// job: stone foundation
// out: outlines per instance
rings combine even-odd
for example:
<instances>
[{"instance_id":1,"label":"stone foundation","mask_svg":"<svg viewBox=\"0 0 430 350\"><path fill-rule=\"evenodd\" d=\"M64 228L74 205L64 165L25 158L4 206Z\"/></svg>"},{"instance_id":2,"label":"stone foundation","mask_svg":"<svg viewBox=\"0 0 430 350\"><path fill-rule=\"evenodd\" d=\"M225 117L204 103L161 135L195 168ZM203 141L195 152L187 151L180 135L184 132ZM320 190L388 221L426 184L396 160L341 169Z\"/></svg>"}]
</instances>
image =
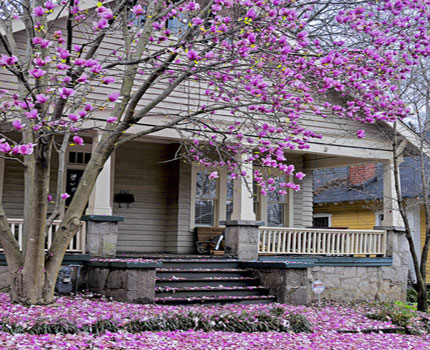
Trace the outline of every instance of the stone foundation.
<instances>
[{"instance_id":1,"label":"stone foundation","mask_svg":"<svg viewBox=\"0 0 430 350\"><path fill-rule=\"evenodd\" d=\"M155 294L155 282L156 274L155 267L160 266L157 264L137 264L116 262L104 264L100 263L101 266L90 266L98 264L92 262L88 268L87 275L87 284L90 291L101 294L106 297L111 298L117 301L146 304L154 302Z\"/></svg>"},{"instance_id":2,"label":"stone foundation","mask_svg":"<svg viewBox=\"0 0 430 350\"><path fill-rule=\"evenodd\" d=\"M7 266L0 266L0 292L2 293L6 293L10 291L10 287L11 283L10 274L9 274Z\"/></svg>"},{"instance_id":3,"label":"stone foundation","mask_svg":"<svg viewBox=\"0 0 430 350\"><path fill-rule=\"evenodd\" d=\"M270 289L270 294L277 296L277 301L284 304L301 305L305 305L309 304L310 286L308 279L307 269L269 269L267 270L256 270L255 274L264 286Z\"/></svg>"},{"instance_id":4,"label":"stone foundation","mask_svg":"<svg viewBox=\"0 0 430 350\"><path fill-rule=\"evenodd\" d=\"M407 266L351 267L353 266L316 266L308 269L308 275L309 283L318 280L324 283L325 289L321 296L322 298L339 301L372 301L377 300L381 301L390 300L406 300L406 295L408 270ZM317 296L311 292L311 299L316 300Z\"/></svg>"}]
</instances>

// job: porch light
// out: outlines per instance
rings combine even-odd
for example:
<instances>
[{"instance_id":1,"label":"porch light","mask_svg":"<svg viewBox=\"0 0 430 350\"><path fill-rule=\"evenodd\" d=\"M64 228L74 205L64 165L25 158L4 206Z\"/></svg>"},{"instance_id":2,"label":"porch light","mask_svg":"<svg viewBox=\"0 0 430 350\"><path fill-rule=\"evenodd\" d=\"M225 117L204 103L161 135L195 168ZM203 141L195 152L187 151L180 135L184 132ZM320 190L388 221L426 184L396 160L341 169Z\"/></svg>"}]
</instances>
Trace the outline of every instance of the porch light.
<instances>
[{"instance_id":1,"label":"porch light","mask_svg":"<svg viewBox=\"0 0 430 350\"><path fill-rule=\"evenodd\" d=\"M135 202L134 195L130 193L128 192L130 191L121 190L120 192L114 195L114 202L117 203L118 203L118 207L121 208L121 204L123 203L127 204L127 208L129 208L130 203L131 203Z\"/></svg>"}]
</instances>

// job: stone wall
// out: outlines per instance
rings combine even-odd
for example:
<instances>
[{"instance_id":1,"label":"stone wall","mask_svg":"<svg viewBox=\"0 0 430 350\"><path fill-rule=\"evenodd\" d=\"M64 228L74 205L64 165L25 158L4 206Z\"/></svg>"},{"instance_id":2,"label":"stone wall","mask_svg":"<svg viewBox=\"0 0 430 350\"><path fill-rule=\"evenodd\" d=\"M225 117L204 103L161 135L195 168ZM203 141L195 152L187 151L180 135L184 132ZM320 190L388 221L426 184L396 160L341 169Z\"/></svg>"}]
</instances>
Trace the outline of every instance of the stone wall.
<instances>
[{"instance_id":1,"label":"stone wall","mask_svg":"<svg viewBox=\"0 0 430 350\"><path fill-rule=\"evenodd\" d=\"M307 269L261 269L259 270L255 270L255 274L260 280L263 285L270 290L270 294L277 296L277 301L284 304L301 305L305 305L309 303L309 295L310 285L308 279Z\"/></svg>"},{"instance_id":2,"label":"stone wall","mask_svg":"<svg viewBox=\"0 0 430 350\"><path fill-rule=\"evenodd\" d=\"M325 289L320 297L331 300L342 301L403 300L406 300L406 294L408 269L407 266L380 266L376 267L332 266L315 266L308 270L309 283L318 280L324 283ZM317 296L311 292L311 299L315 300Z\"/></svg>"},{"instance_id":3,"label":"stone wall","mask_svg":"<svg viewBox=\"0 0 430 350\"><path fill-rule=\"evenodd\" d=\"M93 292L102 294L106 297L111 298L117 301L137 303L153 303L155 296L155 268L97 267L88 267L87 274L87 285L89 290Z\"/></svg>"},{"instance_id":4,"label":"stone wall","mask_svg":"<svg viewBox=\"0 0 430 350\"><path fill-rule=\"evenodd\" d=\"M10 276L7 266L0 266L0 292L4 293L9 292L11 283Z\"/></svg>"}]
</instances>

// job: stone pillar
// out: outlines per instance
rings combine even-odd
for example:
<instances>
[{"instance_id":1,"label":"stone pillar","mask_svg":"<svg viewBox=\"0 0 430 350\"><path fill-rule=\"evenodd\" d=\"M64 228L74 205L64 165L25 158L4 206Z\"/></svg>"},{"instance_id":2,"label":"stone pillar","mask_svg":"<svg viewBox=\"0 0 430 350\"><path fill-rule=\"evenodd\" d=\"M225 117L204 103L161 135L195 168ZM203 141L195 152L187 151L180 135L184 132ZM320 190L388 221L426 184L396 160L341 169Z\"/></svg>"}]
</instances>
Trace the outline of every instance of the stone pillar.
<instances>
[{"instance_id":1,"label":"stone pillar","mask_svg":"<svg viewBox=\"0 0 430 350\"><path fill-rule=\"evenodd\" d=\"M379 271L380 285L379 297L381 300L388 299L392 300L396 299L406 301L406 294L408 278L408 264L410 252L409 249L409 245L406 238L404 227L398 227L376 226L375 229L387 231L387 237L386 254L388 257L392 257L392 266L382 266Z\"/></svg>"},{"instance_id":2,"label":"stone pillar","mask_svg":"<svg viewBox=\"0 0 430 350\"><path fill-rule=\"evenodd\" d=\"M97 179L89 200L88 205L86 212L87 215L112 215L112 196L113 192L112 175L112 165L113 167L112 157L109 157L105 163L104 166ZM100 139L100 135L96 134L93 138L93 152Z\"/></svg>"},{"instance_id":3,"label":"stone pillar","mask_svg":"<svg viewBox=\"0 0 430 350\"><path fill-rule=\"evenodd\" d=\"M124 218L120 216L87 215L82 217L82 221L86 221L86 249L88 254L93 257L115 257L117 249L118 223L124 221Z\"/></svg>"},{"instance_id":4,"label":"stone pillar","mask_svg":"<svg viewBox=\"0 0 430 350\"><path fill-rule=\"evenodd\" d=\"M240 261L252 261L258 259L258 228L263 225L263 222L252 221L248 220L231 220L226 222L225 223L226 228L225 231L225 254L228 255L237 257Z\"/></svg>"},{"instance_id":5,"label":"stone pillar","mask_svg":"<svg viewBox=\"0 0 430 350\"><path fill-rule=\"evenodd\" d=\"M404 225L400 213L397 200L397 194L395 188L394 165L392 161L384 162L383 192L383 213L384 217L383 222L383 226L392 227L401 227ZM400 186L400 180L399 183Z\"/></svg>"},{"instance_id":6,"label":"stone pillar","mask_svg":"<svg viewBox=\"0 0 430 350\"><path fill-rule=\"evenodd\" d=\"M244 175L238 178L234 181L233 200L233 211L231 217L232 220L241 221L255 221L256 217L254 211L253 184L252 163L246 163L246 156L242 156L241 160L241 171Z\"/></svg>"}]
</instances>

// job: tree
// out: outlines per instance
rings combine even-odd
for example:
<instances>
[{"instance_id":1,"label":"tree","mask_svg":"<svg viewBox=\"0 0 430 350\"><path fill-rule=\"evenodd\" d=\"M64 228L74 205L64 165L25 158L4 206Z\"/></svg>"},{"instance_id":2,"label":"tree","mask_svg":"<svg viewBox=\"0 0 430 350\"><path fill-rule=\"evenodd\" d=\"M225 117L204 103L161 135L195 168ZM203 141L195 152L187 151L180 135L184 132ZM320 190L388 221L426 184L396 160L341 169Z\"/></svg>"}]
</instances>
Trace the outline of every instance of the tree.
<instances>
[{"instance_id":1,"label":"tree","mask_svg":"<svg viewBox=\"0 0 430 350\"><path fill-rule=\"evenodd\" d=\"M0 205L0 239L13 281L11 295L13 301L28 304L52 302L55 280L68 244L78 229L81 216L98 175L112 152L126 142L172 127L183 137L182 157L208 167L226 166L233 177L241 177L240 157L244 163L257 162L267 168L276 168L289 175L294 174L294 168L285 164L284 150L307 147L307 141L319 135L300 126L300 115L310 112L320 115L334 114L340 118L352 118L365 123L402 118L408 114L406 104L396 95L396 81L406 78L419 56L428 55L429 43L425 30L428 20L426 2L412 3L408 1L356 3L337 14L336 20L350 40L340 42L337 34L323 39L333 44L330 50L317 39L310 39L307 27L311 30L327 19L327 12L319 10L314 1L275 0L266 2L257 0L171 1L102 1L96 4L89 1L66 0L62 1L11 0L0 5L0 43L3 53L0 64L16 84L10 90L1 90L3 124L20 133L19 141L4 132L0 150L7 161L19 161L25 169L24 247L22 253L9 228L4 210ZM52 152L59 152L60 162L70 138L78 145L83 143L83 136L88 129L98 129L101 136L70 204L64 212L63 202L68 195L57 192L54 215L46 221ZM283 183L273 187L273 179L266 179L258 171L253 175L263 193L291 187L298 190L299 186L293 183ZM46 225L59 216L62 221L48 252L44 251ZM183 94L186 108L177 111L161 108L173 93ZM353 38L366 41L366 50L357 49ZM145 124L138 132L126 133L130 127L138 123ZM149 125L145 122L156 115L161 122ZM383 19L388 16L397 18L392 23ZM364 132L358 129L357 137L365 137ZM176 25L167 29L167 23Z\"/></svg>"}]
</instances>

